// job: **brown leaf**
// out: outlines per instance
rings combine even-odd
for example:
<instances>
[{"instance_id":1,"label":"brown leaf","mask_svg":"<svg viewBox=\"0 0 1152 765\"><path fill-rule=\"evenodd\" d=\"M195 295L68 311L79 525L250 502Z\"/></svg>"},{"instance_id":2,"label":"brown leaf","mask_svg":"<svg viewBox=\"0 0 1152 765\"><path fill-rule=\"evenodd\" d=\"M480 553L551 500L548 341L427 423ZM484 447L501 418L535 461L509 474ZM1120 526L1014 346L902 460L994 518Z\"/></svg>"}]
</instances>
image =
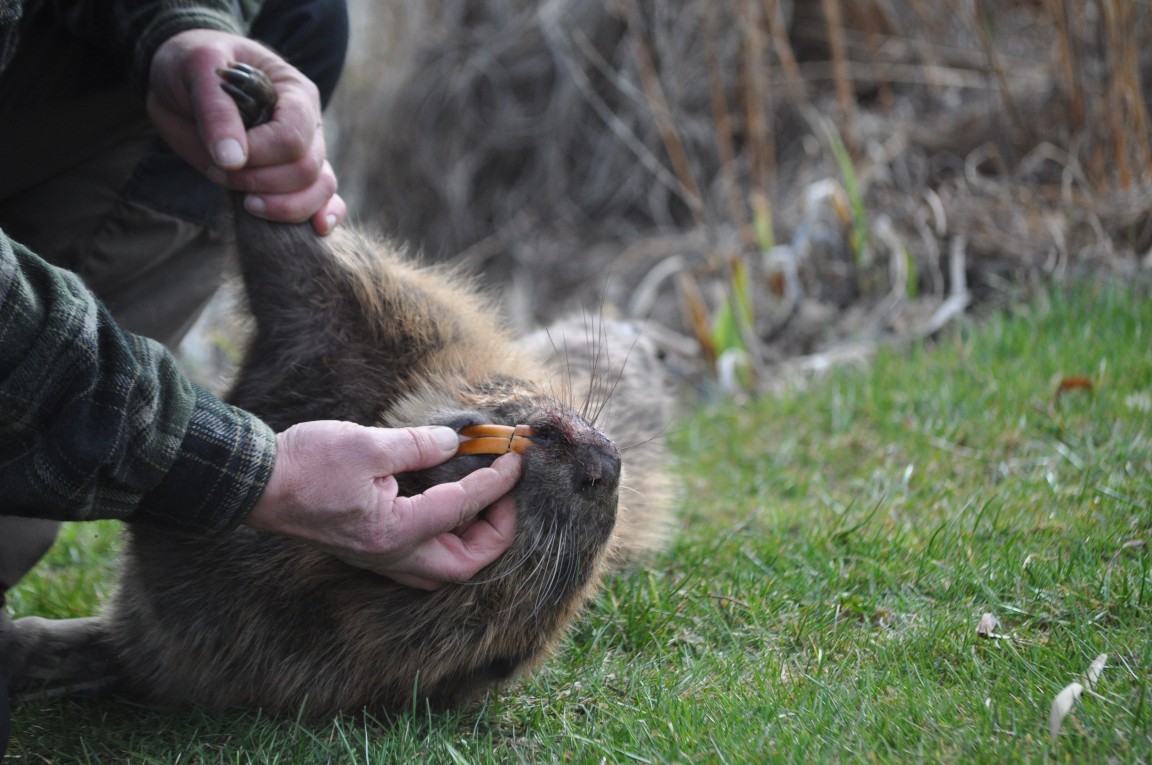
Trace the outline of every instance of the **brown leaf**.
<instances>
[{"instance_id":1,"label":"brown leaf","mask_svg":"<svg viewBox=\"0 0 1152 765\"><path fill-rule=\"evenodd\" d=\"M1089 667L1086 674L1086 686L1089 690L1094 687L1107 663L1108 654L1102 653L1096 657Z\"/></svg>"},{"instance_id":2,"label":"brown leaf","mask_svg":"<svg viewBox=\"0 0 1152 765\"><path fill-rule=\"evenodd\" d=\"M1085 376L1069 376L1061 379L1054 394L1053 403L1058 405L1062 396L1070 391L1079 390L1083 390L1089 392L1093 391L1094 385L1091 379Z\"/></svg>"}]
</instances>

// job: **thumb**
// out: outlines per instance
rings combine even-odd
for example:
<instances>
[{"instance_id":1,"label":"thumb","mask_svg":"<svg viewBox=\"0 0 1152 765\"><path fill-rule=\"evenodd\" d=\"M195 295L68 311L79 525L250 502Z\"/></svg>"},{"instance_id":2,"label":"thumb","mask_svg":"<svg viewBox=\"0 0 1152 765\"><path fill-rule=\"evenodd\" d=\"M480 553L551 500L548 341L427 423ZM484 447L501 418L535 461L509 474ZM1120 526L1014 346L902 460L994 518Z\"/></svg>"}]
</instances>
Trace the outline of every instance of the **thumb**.
<instances>
[{"instance_id":1,"label":"thumb","mask_svg":"<svg viewBox=\"0 0 1152 765\"><path fill-rule=\"evenodd\" d=\"M450 428L442 426L421 426L415 427L392 429L372 429L381 447L379 473L388 475L428 468L441 464L455 455L459 446L459 438L455 431Z\"/></svg>"},{"instance_id":2,"label":"thumb","mask_svg":"<svg viewBox=\"0 0 1152 765\"><path fill-rule=\"evenodd\" d=\"M236 103L221 87L221 79L216 71L230 63L222 51L211 46L194 50L190 55L185 76L189 88L194 116L201 139L216 166L224 170L236 170L244 167L248 159L248 145L246 131Z\"/></svg>"}]
</instances>

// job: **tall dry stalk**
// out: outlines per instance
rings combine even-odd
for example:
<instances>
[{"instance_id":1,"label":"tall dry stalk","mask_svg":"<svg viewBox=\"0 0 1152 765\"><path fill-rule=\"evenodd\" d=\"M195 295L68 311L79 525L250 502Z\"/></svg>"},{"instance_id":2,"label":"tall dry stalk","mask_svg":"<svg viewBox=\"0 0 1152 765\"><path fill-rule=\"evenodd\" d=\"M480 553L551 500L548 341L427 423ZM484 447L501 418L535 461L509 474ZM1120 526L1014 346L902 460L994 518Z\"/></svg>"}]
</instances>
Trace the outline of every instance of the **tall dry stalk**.
<instances>
[{"instance_id":1,"label":"tall dry stalk","mask_svg":"<svg viewBox=\"0 0 1152 765\"><path fill-rule=\"evenodd\" d=\"M797 103L803 104L808 101L807 90L794 52L788 37L787 25L780 0L764 0L766 17L773 50L780 62L781 67L785 74L789 96Z\"/></svg>"},{"instance_id":2,"label":"tall dry stalk","mask_svg":"<svg viewBox=\"0 0 1152 765\"><path fill-rule=\"evenodd\" d=\"M760 4L752 0L739 0L738 18L742 28L743 102L746 115L753 184L757 191L768 193L775 184L776 159L775 142L768 117L771 110L773 97L769 64L763 32Z\"/></svg>"},{"instance_id":3,"label":"tall dry stalk","mask_svg":"<svg viewBox=\"0 0 1152 765\"><path fill-rule=\"evenodd\" d=\"M821 5L828 33L828 39L832 60L837 103L840 117L839 129L850 155L854 158L860 156L854 123L854 90L848 67L847 52L843 24L843 17L840 0L821 0Z\"/></svg>"},{"instance_id":4,"label":"tall dry stalk","mask_svg":"<svg viewBox=\"0 0 1152 765\"><path fill-rule=\"evenodd\" d=\"M1058 64L1062 72L1063 82L1069 100L1071 126L1075 129L1079 129L1084 125L1085 111L1083 89L1081 74L1079 47L1072 31L1072 11L1067 0L1049 0L1049 6L1057 31Z\"/></svg>"},{"instance_id":5,"label":"tall dry stalk","mask_svg":"<svg viewBox=\"0 0 1152 765\"><path fill-rule=\"evenodd\" d=\"M1018 130L1023 126L1022 119L1013 99L1007 75L996 51L989 24L990 20L982 11L978 4L971 4L962 0L948 0L948 4L959 17L964 19L969 30L979 43L989 70L997 85L1003 107L1011 125Z\"/></svg>"},{"instance_id":6,"label":"tall dry stalk","mask_svg":"<svg viewBox=\"0 0 1152 765\"><path fill-rule=\"evenodd\" d=\"M940 38L943 32L940 15L928 0L907 0L906 6L911 10L911 18L898 25L901 37L911 43L924 63L926 71L925 81L939 92L941 85L938 78L938 73L943 66L938 53L931 41Z\"/></svg>"},{"instance_id":7,"label":"tall dry stalk","mask_svg":"<svg viewBox=\"0 0 1152 765\"><path fill-rule=\"evenodd\" d=\"M896 100L892 85L888 77L888 67L884 64L881 52L885 36L891 33L893 26L884 5L876 2L869 2L857 8L871 59L874 80L879 91L879 100L886 110L892 108Z\"/></svg>"},{"instance_id":8,"label":"tall dry stalk","mask_svg":"<svg viewBox=\"0 0 1152 765\"><path fill-rule=\"evenodd\" d=\"M735 141L724 77L715 47L718 32L715 15L715 6L709 2L704 11L706 35L704 42L707 60L710 107L715 128L722 186L733 224L740 233L742 243L746 246L753 245L755 238L746 213L743 190L737 173Z\"/></svg>"},{"instance_id":9,"label":"tall dry stalk","mask_svg":"<svg viewBox=\"0 0 1152 765\"><path fill-rule=\"evenodd\" d=\"M704 224L706 212L702 193L696 181L687 152L681 139L657 72L650 44L639 24L641 16L639 8L624 4L626 22L630 28L635 62L642 87L650 106L661 139L676 177L681 185L694 217L699 224Z\"/></svg>"},{"instance_id":10,"label":"tall dry stalk","mask_svg":"<svg viewBox=\"0 0 1152 765\"><path fill-rule=\"evenodd\" d=\"M1142 11L1140 4L1125 0L1098 0L1104 20L1104 30L1109 77L1106 110L1120 186L1125 189L1134 184L1147 184L1151 177L1147 107L1143 96L1139 66L1140 36L1147 26L1147 14Z\"/></svg>"}]
</instances>

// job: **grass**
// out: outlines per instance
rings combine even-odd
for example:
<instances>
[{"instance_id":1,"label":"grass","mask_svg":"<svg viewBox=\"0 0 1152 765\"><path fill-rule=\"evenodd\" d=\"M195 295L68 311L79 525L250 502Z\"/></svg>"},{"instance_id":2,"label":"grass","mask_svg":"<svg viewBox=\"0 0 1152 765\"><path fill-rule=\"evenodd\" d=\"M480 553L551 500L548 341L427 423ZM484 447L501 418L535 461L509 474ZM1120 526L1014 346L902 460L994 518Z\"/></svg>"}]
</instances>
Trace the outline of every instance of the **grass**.
<instances>
[{"instance_id":1,"label":"grass","mask_svg":"<svg viewBox=\"0 0 1152 765\"><path fill-rule=\"evenodd\" d=\"M1152 558L1146 546L1152 527L1152 305L1129 289L1091 286L1020 309L1015 315L960 329L929 348L883 352L867 370L841 370L796 391L742 408L718 407L694 414L672 438L684 479L681 532L671 551L645 569L613 578L545 671L468 710L432 717L417 709L390 724L354 715L318 725L262 718L257 712L215 718L197 711L159 712L115 701L25 706L17 711L11 757L26 762L272 763L505 762L1120 761L1152 760ZM86 614L107 588L108 525L72 531L51 561L16 597L16 613ZM1051 700L1104 652L1109 662L1097 686L1080 700L1053 743L1047 726ZM975 627L985 611L998 617L1000 639L979 639ZM1091 386L1058 389L1074 377L1086 377ZM105 549L90 558L88 533Z\"/></svg>"}]
</instances>

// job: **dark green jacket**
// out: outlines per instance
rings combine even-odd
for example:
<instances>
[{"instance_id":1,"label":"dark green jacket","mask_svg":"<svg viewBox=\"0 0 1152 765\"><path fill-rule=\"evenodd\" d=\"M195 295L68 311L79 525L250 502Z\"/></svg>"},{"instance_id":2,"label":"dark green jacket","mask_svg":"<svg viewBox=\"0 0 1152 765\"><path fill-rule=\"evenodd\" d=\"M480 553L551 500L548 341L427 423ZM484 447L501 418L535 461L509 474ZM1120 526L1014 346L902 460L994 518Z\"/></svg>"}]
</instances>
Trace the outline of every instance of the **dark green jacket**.
<instances>
[{"instance_id":1,"label":"dark green jacket","mask_svg":"<svg viewBox=\"0 0 1152 765\"><path fill-rule=\"evenodd\" d=\"M19 25L24 17L37 13L50 13L73 34L107 51L120 59L136 84L143 86L153 54L162 42L180 31L201 28L244 34L260 5L259 0L89 0L0 0L0 75L17 46Z\"/></svg>"},{"instance_id":2,"label":"dark green jacket","mask_svg":"<svg viewBox=\"0 0 1152 765\"><path fill-rule=\"evenodd\" d=\"M275 456L275 434L256 417L223 403L187 380L162 345L121 330L77 276L51 266L0 232L0 514L71 520L114 518L219 532L240 523L255 504L268 481ZM31 13L51 13L74 33L119 57L137 85L143 87L154 50L168 37L185 29L206 28L242 33L257 4L241 0L200 0L196 2L129 0L0 0L0 78L19 40L20 27Z\"/></svg>"}]
</instances>

